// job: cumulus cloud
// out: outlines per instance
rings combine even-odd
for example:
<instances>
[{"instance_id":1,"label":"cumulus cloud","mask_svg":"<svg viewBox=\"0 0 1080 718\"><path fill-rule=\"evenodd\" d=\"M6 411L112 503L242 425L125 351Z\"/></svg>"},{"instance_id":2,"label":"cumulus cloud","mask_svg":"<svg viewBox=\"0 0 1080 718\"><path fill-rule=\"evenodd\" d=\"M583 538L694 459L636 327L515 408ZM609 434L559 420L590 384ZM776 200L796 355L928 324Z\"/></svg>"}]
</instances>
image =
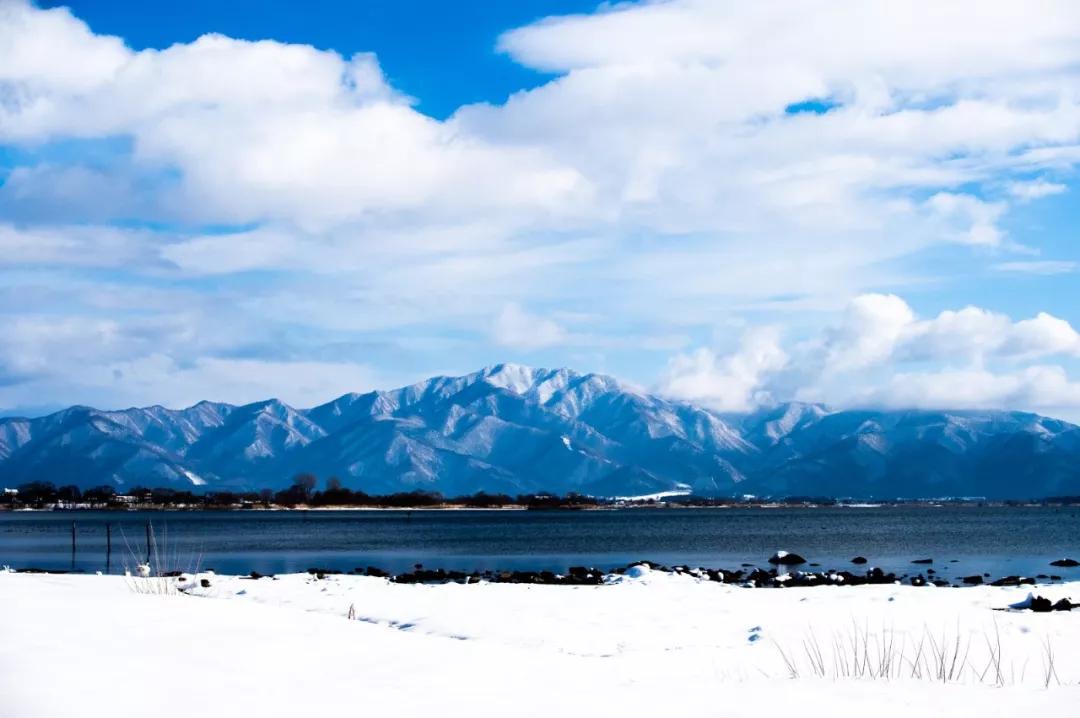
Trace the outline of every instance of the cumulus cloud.
<instances>
[{"instance_id":1,"label":"cumulus cloud","mask_svg":"<svg viewBox=\"0 0 1080 718\"><path fill-rule=\"evenodd\" d=\"M922 319L900 296L869 293L852 299L838 321L816 335L783 347L775 329L748 331L739 350L723 356L706 347L671 358L659 389L672 396L699 401L726 411L743 411L785 400L821 401L839 407L872 407L958 409L1017 408L1072 413L1080 409L1080 384L1070 380L1064 366L1043 363L1050 359L1069 361L1080 357L1080 334L1068 322L1042 311L1029 319L1015 320L1004 314L970 306Z\"/></svg>"},{"instance_id":2,"label":"cumulus cloud","mask_svg":"<svg viewBox=\"0 0 1080 718\"><path fill-rule=\"evenodd\" d=\"M1031 366L1018 371L997 373L978 369L896 373L883 387L867 388L854 399L862 403L893 408L956 409L990 409L1019 408L1041 411L1073 413L1080 405L1080 383L1070 380L1062 366Z\"/></svg>"},{"instance_id":3,"label":"cumulus cloud","mask_svg":"<svg viewBox=\"0 0 1080 718\"><path fill-rule=\"evenodd\" d=\"M867 294L856 298L850 303L842 323L830 331L825 343L827 372L837 373L894 361L935 361L980 363L991 357L1016 360L1032 360L1055 355L1080 356L1080 336L1067 321L1042 312L1032 318L1014 322L1006 315L971 306L956 310L947 310L930 319L919 319L904 300L894 295Z\"/></svg>"},{"instance_id":4,"label":"cumulus cloud","mask_svg":"<svg viewBox=\"0 0 1080 718\"><path fill-rule=\"evenodd\" d=\"M660 390L671 397L697 402L720 411L737 412L748 411L772 399L762 387L770 375L785 367L789 357L781 347L779 333L775 328L759 327L748 331L742 336L739 347L731 354L719 354L708 348L700 348L692 352L677 355L670 360L660 384Z\"/></svg>"}]
</instances>

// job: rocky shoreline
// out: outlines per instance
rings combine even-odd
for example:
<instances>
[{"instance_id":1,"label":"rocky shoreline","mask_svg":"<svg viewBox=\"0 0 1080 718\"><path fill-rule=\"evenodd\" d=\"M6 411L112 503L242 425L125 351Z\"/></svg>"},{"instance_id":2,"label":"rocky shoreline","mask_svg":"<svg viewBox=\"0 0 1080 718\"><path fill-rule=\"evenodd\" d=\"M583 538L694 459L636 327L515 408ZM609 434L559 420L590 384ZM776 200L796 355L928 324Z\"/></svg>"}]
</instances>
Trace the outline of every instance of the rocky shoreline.
<instances>
[{"instance_id":1,"label":"rocky shoreline","mask_svg":"<svg viewBox=\"0 0 1080 718\"><path fill-rule=\"evenodd\" d=\"M901 584L947 588L986 585L997 587L1033 586L1064 581L1062 575L1040 574L1033 576L1008 575L994 578L989 574L959 576L951 580L929 567L912 574L888 572L874 566L864 571L818 569L816 564L809 564L810 570L791 568L808 563L801 556L779 552L768 560L773 566L766 568L745 564L737 569L710 568L685 565L669 566L646 560L607 570L591 566L574 566L563 572L544 570L489 570L468 572L415 565L411 571L393 573L374 566L357 567L350 571L315 567L307 569L307 573L321 579L331 575L350 574L382 578L398 584L489 583L575 586L601 585L616 582L623 576L632 576L645 570L678 575L748 588L775 588ZM1077 564L1071 558L1052 562L1052 566L1072 567ZM916 559L911 563L922 566L932 563L934 559ZM854 565L865 565L868 560L860 556L851 560ZM253 571L248 579L273 578Z\"/></svg>"}]
</instances>

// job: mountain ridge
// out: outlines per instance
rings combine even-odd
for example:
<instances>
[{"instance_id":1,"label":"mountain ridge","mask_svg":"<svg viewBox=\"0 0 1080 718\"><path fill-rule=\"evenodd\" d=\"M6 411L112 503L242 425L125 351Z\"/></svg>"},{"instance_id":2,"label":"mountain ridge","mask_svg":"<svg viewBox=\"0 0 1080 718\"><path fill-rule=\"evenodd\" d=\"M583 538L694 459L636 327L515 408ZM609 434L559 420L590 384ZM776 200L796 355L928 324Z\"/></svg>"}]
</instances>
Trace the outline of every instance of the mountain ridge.
<instances>
[{"instance_id":1,"label":"mountain ridge","mask_svg":"<svg viewBox=\"0 0 1080 718\"><path fill-rule=\"evenodd\" d=\"M461 376L439 376L396 389L346 394L314 407L299 410L275 398L238 406L205 400L182 410L153 406L108 411L78 405L38 418L0 418L0 484L13 486L35 479L85 487L108 484L119 490L141 485L208 490L280 488L300 471L338 476L347 487L374 493L421 489L457 495L477 491L583 493L605 496L681 491L705 495L811 495L875 499L980 496L998 499L1080 494L1080 427L1036 414L1015 411L833 410L821 404L789 402L743 414L720 414L688 402L669 400L602 374L498 364Z\"/></svg>"}]
</instances>

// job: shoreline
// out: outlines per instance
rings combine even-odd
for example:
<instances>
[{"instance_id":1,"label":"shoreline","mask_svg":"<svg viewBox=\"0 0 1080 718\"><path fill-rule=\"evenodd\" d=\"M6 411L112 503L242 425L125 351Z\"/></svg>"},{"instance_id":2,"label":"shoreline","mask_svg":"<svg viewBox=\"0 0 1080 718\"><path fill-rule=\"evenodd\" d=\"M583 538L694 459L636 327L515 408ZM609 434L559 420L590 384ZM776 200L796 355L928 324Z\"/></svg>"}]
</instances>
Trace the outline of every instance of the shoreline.
<instances>
[{"instance_id":1,"label":"shoreline","mask_svg":"<svg viewBox=\"0 0 1080 718\"><path fill-rule=\"evenodd\" d=\"M912 501L833 503L798 502L728 503L707 505L661 502L647 503L592 504L575 506L551 506L537 507L520 504L493 506L472 506L464 504L448 504L413 506L359 505L288 506L280 505L234 505L222 506L196 505L127 504L123 505L18 507L0 504L0 513L65 512L109 512L114 513L137 512L202 512L211 513L382 511L413 512L463 511L488 512L583 512L637 510L762 510L821 509L869 510L905 508L918 509L963 508L967 509L990 508L1080 508L1080 503L1065 502L1014 501L912 500Z\"/></svg>"},{"instance_id":2,"label":"shoreline","mask_svg":"<svg viewBox=\"0 0 1080 718\"><path fill-rule=\"evenodd\" d=\"M1078 566L1068 558L1047 564L1058 574L1040 573L1032 576L1011 574L995 578L989 573L947 576L943 567L940 573L932 567L933 559L912 560L910 572L887 571L870 564L866 569L822 569L821 564L804 561L786 564L775 556L763 566L746 563L735 569L715 568L679 564L668 566L644 559L607 569L584 565L575 566L559 571L540 569L491 569L467 571L415 564L412 570L395 571L371 565L346 570L314 566L302 572L264 573L254 570L244 573L219 574L243 580L276 579L280 576L307 575L320 580L333 576L377 578L399 585L494 584L548 586L605 586L645 574L682 578L740 588L777 589L832 587L847 588L875 585L905 586L915 588L1028 587L1034 589L1080 583L1080 576L1060 575ZM87 576L117 576L121 574L82 570L4 565L0 572L28 575ZM186 570L147 565L153 578L167 580L202 572L217 575L213 569L189 565ZM138 565L137 557L131 557L133 561L119 564L128 576ZM859 557L848 565L869 564L866 559ZM1079 603L1059 610L1080 608Z\"/></svg>"}]
</instances>

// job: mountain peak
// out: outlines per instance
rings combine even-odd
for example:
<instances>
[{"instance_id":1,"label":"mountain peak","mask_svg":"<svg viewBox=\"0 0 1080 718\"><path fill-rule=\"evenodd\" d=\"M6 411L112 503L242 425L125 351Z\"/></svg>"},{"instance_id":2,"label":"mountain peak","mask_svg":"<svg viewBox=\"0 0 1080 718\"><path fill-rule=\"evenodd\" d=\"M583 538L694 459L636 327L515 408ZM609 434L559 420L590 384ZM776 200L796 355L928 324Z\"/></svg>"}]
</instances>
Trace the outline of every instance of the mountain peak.
<instances>
[{"instance_id":1,"label":"mountain peak","mask_svg":"<svg viewBox=\"0 0 1080 718\"><path fill-rule=\"evenodd\" d=\"M1017 412L835 411L818 404L794 402L765 407L748 415L721 415L685 402L671 401L600 374L499 363L462 376L440 376L395 390L344 395L324 405L299 411L274 398L237 407L205 401L180 411L153 407L105 412L78 406L38 419L0 421L0 475L9 483L74 477L86 487L104 483L189 486L196 475L208 489L281 487L298 472L340 476L350 488L386 493L417 488L452 494L492 491L519 493L542 491L632 495L686 488L702 494L818 495L914 498L945 495L1020 498L1080 493L1080 426Z\"/></svg>"}]
</instances>

